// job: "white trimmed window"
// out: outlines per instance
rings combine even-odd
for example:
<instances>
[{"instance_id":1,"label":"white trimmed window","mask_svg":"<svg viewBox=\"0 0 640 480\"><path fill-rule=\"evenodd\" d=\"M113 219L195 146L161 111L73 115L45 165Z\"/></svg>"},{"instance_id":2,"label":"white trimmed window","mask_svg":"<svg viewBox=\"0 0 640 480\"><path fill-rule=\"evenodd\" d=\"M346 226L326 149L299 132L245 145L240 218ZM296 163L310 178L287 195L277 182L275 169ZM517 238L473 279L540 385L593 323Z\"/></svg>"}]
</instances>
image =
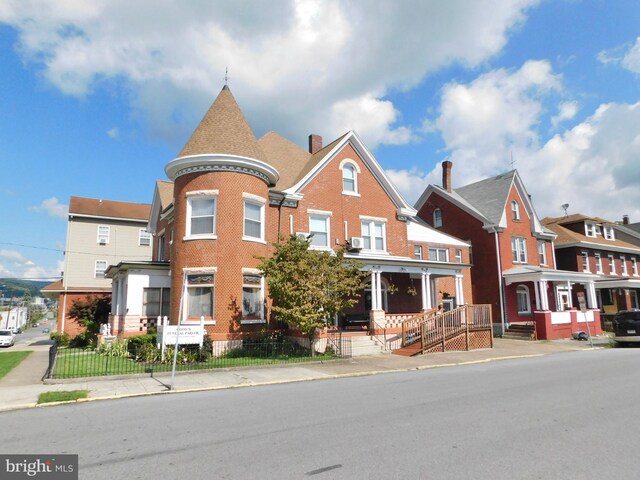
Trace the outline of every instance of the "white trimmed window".
<instances>
[{"instance_id":1,"label":"white trimmed window","mask_svg":"<svg viewBox=\"0 0 640 480\"><path fill-rule=\"evenodd\" d=\"M542 265L547 265L546 245L546 241L538 241L538 246L539 264Z\"/></svg>"},{"instance_id":2,"label":"white trimmed window","mask_svg":"<svg viewBox=\"0 0 640 480\"><path fill-rule=\"evenodd\" d=\"M449 254L448 249L444 248L440 248L431 247L429 250L429 260L432 261L444 262L448 262L449 258Z\"/></svg>"},{"instance_id":3,"label":"white trimmed window","mask_svg":"<svg viewBox=\"0 0 640 480\"><path fill-rule=\"evenodd\" d=\"M441 228L442 226L442 212L440 208L436 208L433 213L433 222L434 228Z\"/></svg>"},{"instance_id":4,"label":"white trimmed window","mask_svg":"<svg viewBox=\"0 0 640 480\"><path fill-rule=\"evenodd\" d=\"M527 263L527 258L526 243L525 238L521 237L512 237L511 243L512 247L512 259L514 263Z\"/></svg>"},{"instance_id":5,"label":"white trimmed window","mask_svg":"<svg viewBox=\"0 0 640 480\"><path fill-rule=\"evenodd\" d=\"M603 235L605 239L610 240L615 240L615 236L613 227L608 226L604 226L603 229L604 233Z\"/></svg>"},{"instance_id":6,"label":"white trimmed window","mask_svg":"<svg viewBox=\"0 0 640 480\"><path fill-rule=\"evenodd\" d=\"M139 229L139 245L142 246L147 246L151 245L151 234L145 229Z\"/></svg>"},{"instance_id":7,"label":"white trimmed window","mask_svg":"<svg viewBox=\"0 0 640 480\"><path fill-rule=\"evenodd\" d=\"M634 276L638 276L638 269L637 260L635 257L631 257L630 259L632 268L632 273Z\"/></svg>"},{"instance_id":8,"label":"white trimmed window","mask_svg":"<svg viewBox=\"0 0 640 480\"><path fill-rule=\"evenodd\" d=\"M601 274L603 273L602 260L601 254L599 253L595 253L596 269L596 273Z\"/></svg>"},{"instance_id":9,"label":"white trimmed window","mask_svg":"<svg viewBox=\"0 0 640 480\"><path fill-rule=\"evenodd\" d=\"M213 273L191 274L187 275L187 318L194 320L203 316L208 319L212 319L214 310L215 274Z\"/></svg>"},{"instance_id":10,"label":"white trimmed window","mask_svg":"<svg viewBox=\"0 0 640 480\"><path fill-rule=\"evenodd\" d=\"M615 264L615 260L614 255L610 254L608 256L609 265L609 269L610 275L617 275Z\"/></svg>"},{"instance_id":11,"label":"white trimmed window","mask_svg":"<svg viewBox=\"0 0 640 480\"><path fill-rule=\"evenodd\" d=\"M187 198L187 212L186 237L205 238L215 238L216 234L216 219L217 199L217 195L194 195Z\"/></svg>"},{"instance_id":12,"label":"white trimmed window","mask_svg":"<svg viewBox=\"0 0 640 480\"><path fill-rule=\"evenodd\" d=\"M100 225L98 226L97 235L97 243L102 244L107 244L109 243L110 235L110 227L108 226Z\"/></svg>"},{"instance_id":13,"label":"white trimmed window","mask_svg":"<svg viewBox=\"0 0 640 480\"><path fill-rule=\"evenodd\" d=\"M104 278L104 275L108 265L106 260L96 260L95 263L95 278Z\"/></svg>"},{"instance_id":14,"label":"white trimmed window","mask_svg":"<svg viewBox=\"0 0 640 480\"><path fill-rule=\"evenodd\" d=\"M462 255L462 249L456 249L455 251L455 255L456 263L461 263L463 262Z\"/></svg>"},{"instance_id":15,"label":"white trimmed window","mask_svg":"<svg viewBox=\"0 0 640 480\"><path fill-rule=\"evenodd\" d=\"M596 237L596 225L590 222L585 222L585 232L586 236L591 237Z\"/></svg>"},{"instance_id":16,"label":"white trimmed window","mask_svg":"<svg viewBox=\"0 0 640 480\"><path fill-rule=\"evenodd\" d=\"M242 318L241 323L264 323L264 277L256 273L247 273L243 272L243 277L242 281L243 285L242 302Z\"/></svg>"},{"instance_id":17,"label":"white trimmed window","mask_svg":"<svg viewBox=\"0 0 640 480\"><path fill-rule=\"evenodd\" d=\"M265 204L254 200L244 199L244 221L243 240L251 240L264 241L265 237L264 230L264 216Z\"/></svg>"},{"instance_id":18,"label":"white trimmed window","mask_svg":"<svg viewBox=\"0 0 640 480\"><path fill-rule=\"evenodd\" d=\"M414 258L417 259L421 260L422 258L422 246L418 245L414 245Z\"/></svg>"},{"instance_id":19,"label":"white trimmed window","mask_svg":"<svg viewBox=\"0 0 640 480\"><path fill-rule=\"evenodd\" d=\"M165 259L165 235L164 234L158 236L157 249L157 256L156 260L159 261L164 261Z\"/></svg>"},{"instance_id":20,"label":"white trimmed window","mask_svg":"<svg viewBox=\"0 0 640 480\"><path fill-rule=\"evenodd\" d=\"M170 288L143 288L143 302L142 315L145 317L149 317L154 318L158 316L170 316Z\"/></svg>"},{"instance_id":21,"label":"white trimmed window","mask_svg":"<svg viewBox=\"0 0 640 480\"><path fill-rule=\"evenodd\" d=\"M357 174L356 170L354 166L350 164L345 164L342 169L343 193L349 194L353 194L357 193Z\"/></svg>"},{"instance_id":22,"label":"white trimmed window","mask_svg":"<svg viewBox=\"0 0 640 480\"><path fill-rule=\"evenodd\" d=\"M309 232L311 236L310 241L311 247L322 248L330 248L329 240L330 238L330 216L328 215L313 214L309 216Z\"/></svg>"},{"instance_id":23,"label":"white trimmed window","mask_svg":"<svg viewBox=\"0 0 640 480\"><path fill-rule=\"evenodd\" d=\"M512 219L513 220L519 221L520 219L520 215L518 202L514 199L511 203Z\"/></svg>"},{"instance_id":24,"label":"white trimmed window","mask_svg":"<svg viewBox=\"0 0 640 480\"><path fill-rule=\"evenodd\" d=\"M582 264L582 271L585 272L590 272L589 265L589 261L588 252L584 251L581 252Z\"/></svg>"},{"instance_id":25,"label":"white trimmed window","mask_svg":"<svg viewBox=\"0 0 640 480\"><path fill-rule=\"evenodd\" d=\"M381 221L369 220L361 220L361 229L364 245L364 249L379 252L387 252L386 239L386 223Z\"/></svg>"},{"instance_id":26,"label":"white trimmed window","mask_svg":"<svg viewBox=\"0 0 640 480\"><path fill-rule=\"evenodd\" d=\"M521 314L530 314L531 312L530 292L528 287L524 285L519 285L516 290L518 313Z\"/></svg>"},{"instance_id":27,"label":"white trimmed window","mask_svg":"<svg viewBox=\"0 0 640 480\"><path fill-rule=\"evenodd\" d=\"M621 274L625 276L628 276L628 271L626 261L626 256L622 256L621 254L620 258L621 266Z\"/></svg>"}]
</instances>

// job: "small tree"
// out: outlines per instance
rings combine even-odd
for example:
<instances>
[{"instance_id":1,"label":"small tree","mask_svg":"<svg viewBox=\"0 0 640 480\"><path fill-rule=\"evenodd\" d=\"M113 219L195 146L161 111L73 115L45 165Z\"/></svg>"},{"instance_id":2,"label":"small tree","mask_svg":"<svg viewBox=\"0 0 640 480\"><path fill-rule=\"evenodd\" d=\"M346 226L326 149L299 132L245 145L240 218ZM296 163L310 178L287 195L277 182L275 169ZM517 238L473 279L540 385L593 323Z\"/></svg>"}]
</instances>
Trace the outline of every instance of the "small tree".
<instances>
[{"instance_id":1,"label":"small tree","mask_svg":"<svg viewBox=\"0 0 640 480\"><path fill-rule=\"evenodd\" d=\"M342 247L338 251L332 252L309 249L309 241L291 235L286 243L274 243L275 251L271 258L260 258L261 262L258 267L266 276L270 296L273 301L272 309L278 319L296 328L313 343L317 329L321 329L327 326L329 320L356 303L364 286L365 274L359 270L361 266L356 262L344 259L346 248Z\"/></svg>"},{"instance_id":2,"label":"small tree","mask_svg":"<svg viewBox=\"0 0 640 480\"><path fill-rule=\"evenodd\" d=\"M111 301L109 297L97 296L88 296L83 300L75 300L69 310L68 316L81 325L86 328L86 333L83 337L83 340L88 341L96 338L102 324L107 324L111 308Z\"/></svg>"}]
</instances>

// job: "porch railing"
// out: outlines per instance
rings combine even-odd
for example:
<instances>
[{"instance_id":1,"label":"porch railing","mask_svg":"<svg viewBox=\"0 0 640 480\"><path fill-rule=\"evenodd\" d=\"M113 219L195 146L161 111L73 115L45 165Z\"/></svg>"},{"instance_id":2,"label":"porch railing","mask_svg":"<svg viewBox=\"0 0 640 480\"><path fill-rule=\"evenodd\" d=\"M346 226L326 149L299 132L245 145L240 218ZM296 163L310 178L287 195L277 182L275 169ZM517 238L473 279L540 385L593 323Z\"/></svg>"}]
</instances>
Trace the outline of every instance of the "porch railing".
<instances>
[{"instance_id":1,"label":"porch railing","mask_svg":"<svg viewBox=\"0 0 640 480\"><path fill-rule=\"evenodd\" d=\"M403 322L402 345L404 347L420 341L422 352L442 341L443 347L447 340L462 333L468 333L473 330L492 329L491 310L491 305L465 305L446 312L437 314L432 311L413 318Z\"/></svg>"}]
</instances>

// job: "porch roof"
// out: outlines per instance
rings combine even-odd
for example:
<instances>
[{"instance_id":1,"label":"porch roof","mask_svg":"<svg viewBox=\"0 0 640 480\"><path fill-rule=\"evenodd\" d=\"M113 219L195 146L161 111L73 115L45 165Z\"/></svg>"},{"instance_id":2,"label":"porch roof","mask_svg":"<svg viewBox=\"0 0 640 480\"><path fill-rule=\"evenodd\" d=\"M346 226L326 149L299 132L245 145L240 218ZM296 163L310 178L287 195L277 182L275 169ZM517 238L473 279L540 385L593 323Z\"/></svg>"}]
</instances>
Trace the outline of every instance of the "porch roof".
<instances>
[{"instance_id":1,"label":"porch roof","mask_svg":"<svg viewBox=\"0 0 640 480\"><path fill-rule=\"evenodd\" d=\"M640 288L640 278L630 278L607 278L600 280L595 283L595 287L598 289L609 288Z\"/></svg>"},{"instance_id":2,"label":"porch roof","mask_svg":"<svg viewBox=\"0 0 640 480\"><path fill-rule=\"evenodd\" d=\"M118 272L123 271L127 271L130 269L141 269L164 270L168 272L170 267L169 262L147 261L133 261L129 262L121 262L116 265L110 265L105 272L105 277L110 278L114 278Z\"/></svg>"},{"instance_id":3,"label":"porch roof","mask_svg":"<svg viewBox=\"0 0 640 480\"><path fill-rule=\"evenodd\" d=\"M366 256L346 253L345 258L356 260L364 265L361 270L366 271L378 270L383 272L396 273L412 273L416 274L427 273L437 276L452 276L461 273L462 269L470 267L470 264L461 263L441 262L413 259L409 257L394 256L388 255L374 255Z\"/></svg>"},{"instance_id":4,"label":"porch roof","mask_svg":"<svg viewBox=\"0 0 640 480\"><path fill-rule=\"evenodd\" d=\"M539 281L553 281L557 282L561 281L577 283L588 283L595 282L600 276L588 273L562 270L552 269L536 266L526 265L503 271L503 276L506 286L516 282Z\"/></svg>"}]
</instances>

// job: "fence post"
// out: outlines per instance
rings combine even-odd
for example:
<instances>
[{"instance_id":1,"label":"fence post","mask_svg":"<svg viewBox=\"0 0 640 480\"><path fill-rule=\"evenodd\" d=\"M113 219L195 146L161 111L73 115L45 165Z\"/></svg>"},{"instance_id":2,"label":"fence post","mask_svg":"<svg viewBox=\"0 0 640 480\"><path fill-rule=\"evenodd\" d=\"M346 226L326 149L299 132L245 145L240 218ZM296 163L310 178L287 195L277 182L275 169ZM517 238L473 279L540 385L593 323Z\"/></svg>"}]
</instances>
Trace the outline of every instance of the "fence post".
<instances>
[{"instance_id":1,"label":"fence post","mask_svg":"<svg viewBox=\"0 0 640 480\"><path fill-rule=\"evenodd\" d=\"M444 314L441 314L441 320L442 348L442 352L446 352L446 339L445 324L445 320L444 320L446 313L442 313Z\"/></svg>"}]
</instances>

